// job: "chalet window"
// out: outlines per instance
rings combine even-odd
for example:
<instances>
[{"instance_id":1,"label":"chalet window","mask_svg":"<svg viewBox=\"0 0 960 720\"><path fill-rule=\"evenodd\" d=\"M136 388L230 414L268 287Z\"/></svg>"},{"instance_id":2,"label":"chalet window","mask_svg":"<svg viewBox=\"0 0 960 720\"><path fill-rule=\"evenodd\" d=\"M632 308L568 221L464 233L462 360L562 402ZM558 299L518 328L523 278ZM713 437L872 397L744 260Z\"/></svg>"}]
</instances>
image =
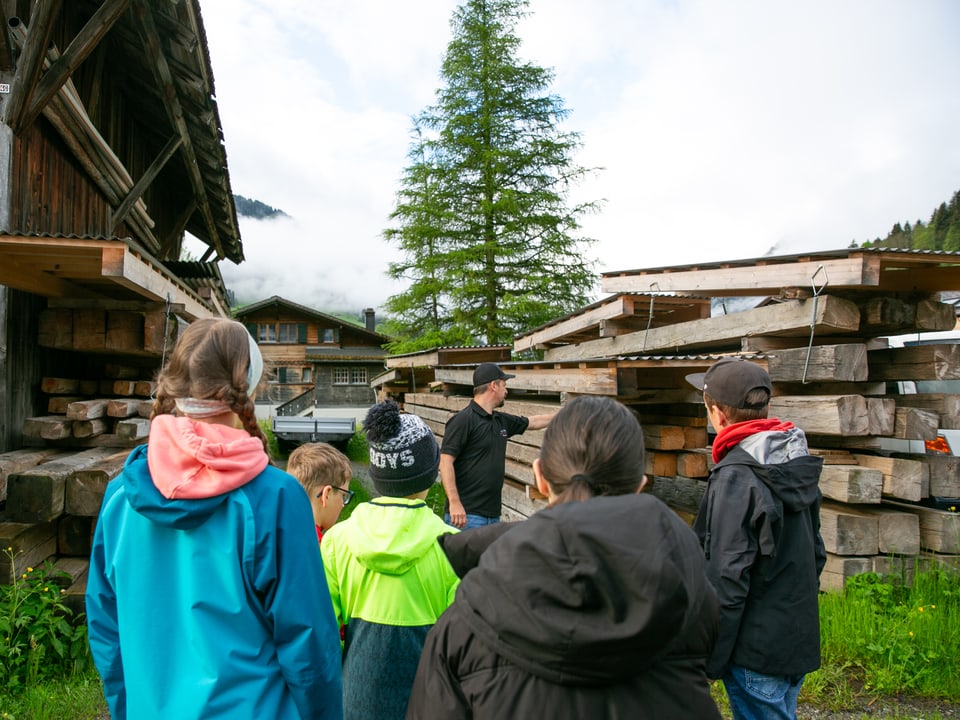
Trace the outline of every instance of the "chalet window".
<instances>
[{"instance_id":1,"label":"chalet window","mask_svg":"<svg viewBox=\"0 0 960 720\"><path fill-rule=\"evenodd\" d=\"M277 377L277 382L284 384L298 384L307 383L311 382L312 368L284 367L278 367L276 371Z\"/></svg>"},{"instance_id":2,"label":"chalet window","mask_svg":"<svg viewBox=\"0 0 960 720\"><path fill-rule=\"evenodd\" d=\"M339 341L339 329L335 328L319 329L319 338L321 343L335 343Z\"/></svg>"},{"instance_id":3,"label":"chalet window","mask_svg":"<svg viewBox=\"0 0 960 720\"><path fill-rule=\"evenodd\" d=\"M299 335L298 330L298 325L294 323L281 323L279 327L278 342L285 343L297 343Z\"/></svg>"},{"instance_id":4,"label":"chalet window","mask_svg":"<svg viewBox=\"0 0 960 720\"><path fill-rule=\"evenodd\" d=\"M257 336L258 342L276 342L277 339L276 334L276 326L273 324L258 323L257 328L258 329Z\"/></svg>"},{"instance_id":5,"label":"chalet window","mask_svg":"<svg viewBox=\"0 0 960 720\"><path fill-rule=\"evenodd\" d=\"M345 385L350 384L354 385L361 384L367 384L367 369L363 367L335 367L333 370L333 384L338 385Z\"/></svg>"}]
</instances>

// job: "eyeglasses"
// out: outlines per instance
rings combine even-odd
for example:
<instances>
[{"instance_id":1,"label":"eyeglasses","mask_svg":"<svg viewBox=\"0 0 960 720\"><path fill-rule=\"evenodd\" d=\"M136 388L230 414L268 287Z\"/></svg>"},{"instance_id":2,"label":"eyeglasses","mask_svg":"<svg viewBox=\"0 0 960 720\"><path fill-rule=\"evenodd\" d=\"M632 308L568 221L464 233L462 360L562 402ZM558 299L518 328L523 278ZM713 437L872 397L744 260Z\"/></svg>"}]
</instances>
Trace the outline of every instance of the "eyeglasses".
<instances>
[{"instance_id":1,"label":"eyeglasses","mask_svg":"<svg viewBox=\"0 0 960 720\"><path fill-rule=\"evenodd\" d=\"M330 485L331 489L336 490L343 493L343 505L345 506L349 504L352 500L356 492L350 490L344 489L336 486ZM315 496L319 498L322 494L322 490Z\"/></svg>"}]
</instances>

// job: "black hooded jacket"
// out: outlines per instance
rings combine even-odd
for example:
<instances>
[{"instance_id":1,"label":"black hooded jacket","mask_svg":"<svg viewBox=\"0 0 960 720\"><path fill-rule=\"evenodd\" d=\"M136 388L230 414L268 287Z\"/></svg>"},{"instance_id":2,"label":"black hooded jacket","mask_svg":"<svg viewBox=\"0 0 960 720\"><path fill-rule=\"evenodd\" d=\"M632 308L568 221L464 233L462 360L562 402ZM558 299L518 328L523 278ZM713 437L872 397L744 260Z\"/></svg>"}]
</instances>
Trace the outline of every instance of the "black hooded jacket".
<instances>
[{"instance_id":1,"label":"black hooded jacket","mask_svg":"<svg viewBox=\"0 0 960 720\"><path fill-rule=\"evenodd\" d=\"M713 469L694 525L706 557L708 575L717 592L721 607L720 632L706 671L711 678L723 677L732 663L766 675L795 676L814 671L820 664L818 597L819 576L827 558L819 531L820 492L818 484L823 459L807 455L805 438L798 428L785 432L761 433L751 441L743 441L722 458Z\"/></svg>"},{"instance_id":2,"label":"black hooded jacket","mask_svg":"<svg viewBox=\"0 0 960 720\"><path fill-rule=\"evenodd\" d=\"M702 554L692 531L662 502L649 494L599 498L547 508L522 523L484 528L443 538L444 547L459 575L479 559L479 565L465 574L454 602L428 634L408 707L407 718L681 718L701 720L720 717L709 691L704 668L716 634L718 611L716 598L705 575ZM499 535L484 551L482 546L494 536Z\"/></svg>"}]
</instances>

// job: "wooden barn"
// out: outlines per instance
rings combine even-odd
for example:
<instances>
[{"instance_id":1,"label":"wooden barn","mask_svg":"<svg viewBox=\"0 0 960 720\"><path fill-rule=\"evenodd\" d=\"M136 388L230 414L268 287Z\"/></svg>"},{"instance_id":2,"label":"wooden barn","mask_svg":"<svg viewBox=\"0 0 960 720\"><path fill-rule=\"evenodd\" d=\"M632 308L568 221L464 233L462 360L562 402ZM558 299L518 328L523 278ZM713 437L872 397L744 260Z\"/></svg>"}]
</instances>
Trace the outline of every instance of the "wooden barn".
<instances>
[{"instance_id":1,"label":"wooden barn","mask_svg":"<svg viewBox=\"0 0 960 720\"><path fill-rule=\"evenodd\" d=\"M41 412L40 378L72 370L92 374L115 349L105 338L132 331L139 318L120 315L162 312L182 320L229 313L217 260L225 258L239 264L243 257L203 26L196 0L169 3L123 0L88 0L21 2L2 0L0 45L0 326L4 339L0 365L0 451L20 446L23 419ZM208 246L200 262L179 264L185 231ZM161 355L140 347L130 350L128 336L118 350L148 372ZM47 344L37 342L43 330Z\"/></svg>"},{"instance_id":2,"label":"wooden barn","mask_svg":"<svg viewBox=\"0 0 960 720\"><path fill-rule=\"evenodd\" d=\"M267 383L258 390L257 401L278 405L301 397L301 409L331 407L368 407L376 402L375 394L371 389L371 379L382 373L387 352L382 348L391 339L375 331L375 315L372 309L365 310L363 327L276 296L236 309L234 317L245 324L260 346L265 365Z\"/></svg>"},{"instance_id":3,"label":"wooden barn","mask_svg":"<svg viewBox=\"0 0 960 720\"><path fill-rule=\"evenodd\" d=\"M84 561L103 489L133 445L145 441L154 375L184 325L197 318L230 315L219 260L244 261L206 40L197 0L154 2L147 0L0 0L0 334L0 542L15 554L14 566L0 564L0 583L25 566L55 557L77 581L68 596L82 600ZM199 261L180 261L186 232L206 246Z\"/></svg>"},{"instance_id":4,"label":"wooden barn","mask_svg":"<svg viewBox=\"0 0 960 720\"><path fill-rule=\"evenodd\" d=\"M774 383L771 413L804 428L813 453L824 457L822 530L829 557L821 586L839 588L848 576L868 571L911 573L917 558L960 568L960 457L934 452L940 430L960 428L960 345L956 344L956 306L941 299L942 293L960 289L960 253L847 249L838 251L608 273L601 280L607 298L514 339L514 352L542 351L542 360L500 363L515 378L508 381L507 413L534 414L552 411L577 394L607 395L635 409L644 425L647 451L646 470L654 492L688 520L696 513L711 465L710 433L701 395L684 381L687 374L703 371L723 356L737 355L766 367ZM537 456L543 430L512 438L508 444L502 515L510 520L528 516L546 504L533 485L531 462ZM421 416L442 437L446 420L469 401L473 363L433 366L433 376L445 392L406 392L404 408ZM905 393L905 385L933 381L952 383L954 391ZM739 312L723 311L739 304L714 301L756 297Z\"/></svg>"}]
</instances>

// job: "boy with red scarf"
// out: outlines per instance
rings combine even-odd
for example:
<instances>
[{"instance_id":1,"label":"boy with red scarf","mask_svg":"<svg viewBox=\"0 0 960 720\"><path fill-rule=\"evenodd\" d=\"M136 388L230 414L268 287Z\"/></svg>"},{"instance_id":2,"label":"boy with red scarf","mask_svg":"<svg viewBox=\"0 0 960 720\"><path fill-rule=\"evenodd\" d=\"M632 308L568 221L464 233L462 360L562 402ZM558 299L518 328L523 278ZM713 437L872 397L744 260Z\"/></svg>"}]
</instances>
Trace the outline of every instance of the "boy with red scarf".
<instances>
[{"instance_id":1,"label":"boy with red scarf","mask_svg":"<svg viewBox=\"0 0 960 720\"><path fill-rule=\"evenodd\" d=\"M708 577L720 598L721 614L718 638L707 667L707 676L723 680L735 720L796 718L797 697L805 675L820 666L818 603L819 575L827 559L819 530L820 491L818 485L823 460L809 455L804 432L791 423L767 417L772 388L768 373L757 364L738 358L724 358L704 373L687 376L687 381L703 392L708 417L717 434L712 448L714 466L694 525L706 557Z\"/></svg>"}]
</instances>

